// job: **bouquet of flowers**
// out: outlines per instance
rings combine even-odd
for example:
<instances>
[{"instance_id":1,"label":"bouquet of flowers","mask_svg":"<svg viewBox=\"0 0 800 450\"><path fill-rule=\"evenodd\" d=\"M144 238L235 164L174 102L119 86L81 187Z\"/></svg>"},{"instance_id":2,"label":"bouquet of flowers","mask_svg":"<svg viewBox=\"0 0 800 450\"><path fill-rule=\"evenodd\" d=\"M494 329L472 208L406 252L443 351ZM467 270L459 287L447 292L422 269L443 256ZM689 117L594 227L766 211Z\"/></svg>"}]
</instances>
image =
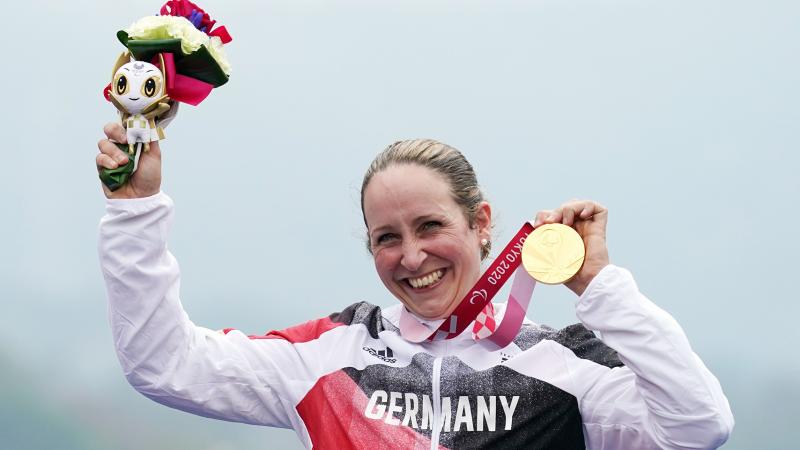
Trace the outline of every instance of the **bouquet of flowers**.
<instances>
[{"instance_id":1,"label":"bouquet of flowers","mask_svg":"<svg viewBox=\"0 0 800 450\"><path fill-rule=\"evenodd\" d=\"M100 172L100 178L109 189L115 190L124 184L135 171L142 150L149 151L149 143L164 138L163 128L174 118L179 103L187 103L195 106L202 102L213 89L227 83L230 75L230 67L223 46L232 40L224 26L218 26L204 10L188 0L170 0L162 6L158 15L143 17L125 29L117 32L117 38L127 49L118 57L112 72L112 81L103 90L104 95L119 111L123 125L127 130L128 146L118 145L129 153L129 162L113 170L105 169Z\"/></svg>"}]
</instances>

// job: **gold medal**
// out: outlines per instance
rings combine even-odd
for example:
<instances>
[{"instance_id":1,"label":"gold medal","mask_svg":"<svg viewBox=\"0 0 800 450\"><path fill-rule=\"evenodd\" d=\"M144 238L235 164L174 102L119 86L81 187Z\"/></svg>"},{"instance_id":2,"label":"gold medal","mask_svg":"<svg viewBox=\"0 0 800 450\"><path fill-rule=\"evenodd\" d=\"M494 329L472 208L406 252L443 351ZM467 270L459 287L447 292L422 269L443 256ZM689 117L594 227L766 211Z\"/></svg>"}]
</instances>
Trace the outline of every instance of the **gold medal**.
<instances>
[{"instance_id":1,"label":"gold medal","mask_svg":"<svg viewBox=\"0 0 800 450\"><path fill-rule=\"evenodd\" d=\"M537 228L526 238L522 250L522 263L527 272L537 281L546 284L561 284L571 279L581 269L585 255L585 248L581 236L571 227L558 223L541 225Z\"/></svg>"}]
</instances>

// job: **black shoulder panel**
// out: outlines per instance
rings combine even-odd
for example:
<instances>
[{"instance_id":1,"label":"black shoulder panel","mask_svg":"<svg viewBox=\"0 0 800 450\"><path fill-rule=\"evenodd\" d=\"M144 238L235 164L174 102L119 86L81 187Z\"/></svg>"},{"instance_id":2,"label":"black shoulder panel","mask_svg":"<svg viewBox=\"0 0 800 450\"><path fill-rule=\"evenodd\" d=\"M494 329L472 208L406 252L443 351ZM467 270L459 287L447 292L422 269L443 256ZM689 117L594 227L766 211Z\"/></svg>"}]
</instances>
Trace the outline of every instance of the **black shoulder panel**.
<instances>
[{"instance_id":1,"label":"black shoulder panel","mask_svg":"<svg viewBox=\"0 0 800 450\"><path fill-rule=\"evenodd\" d=\"M385 330L380 307L371 304L366 302L360 302L349 306L340 312L331 314L329 317L332 321L348 325L362 324L366 326L372 338L377 339L379 332Z\"/></svg>"},{"instance_id":2,"label":"black shoulder panel","mask_svg":"<svg viewBox=\"0 0 800 450\"><path fill-rule=\"evenodd\" d=\"M616 351L603 343L594 333L578 323L569 326L558 331L548 338L568 348L577 356L611 368L625 365L620 360Z\"/></svg>"}]
</instances>

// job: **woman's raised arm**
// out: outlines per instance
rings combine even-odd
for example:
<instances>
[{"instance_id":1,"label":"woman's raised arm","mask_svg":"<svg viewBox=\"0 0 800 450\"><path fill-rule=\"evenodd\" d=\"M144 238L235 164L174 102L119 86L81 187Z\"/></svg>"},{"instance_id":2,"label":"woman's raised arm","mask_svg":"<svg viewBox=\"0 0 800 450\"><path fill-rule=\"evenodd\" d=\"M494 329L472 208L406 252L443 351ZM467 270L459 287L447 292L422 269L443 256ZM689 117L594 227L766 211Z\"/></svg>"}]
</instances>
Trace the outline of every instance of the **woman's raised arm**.
<instances>
[{"instance_id":1,"label":"woman's raised arm","mask_svg":"<svg viewBox=\"0 0 800 450\"><path fill-rule=\"evenodd\" d=\"M564 350L564 360L572 381L567 388L578 399L589 449L647 448L670 449L706 449L719 447L727 440L734 424L730 407L718 381L691 348L687 337L675 319L640 293L632 276L628 271L609 264L606 236L607 210L596 202L573 200L552 211L539 211L535 224L559 222L574 227L583 238L586 249L586 259L581 270L574 279L565 284L579 296L575 312L586 328L597 333L603 343L617 352L625 367L610 368L578 358Z\"/></svg>"},{"instance_id":2,"label":"woman's raised arm","mask_svg":"<svg viewBox=\"0 0 800 450\"><path fill-rule=\"evenodd\" d=\"M177 261L167 249L167 238L173 215L173 201L160 191L161 173L158 143L153 143L151 150L141 156L139 167L129 182L113 193L104 188L107 196L107 212L100 222L98 249L109 302L109 317L116 351L126 378L137 391L162 404L203 416L247 423L291 428L289 411L293 411L294 404L281 396L281 383L278 368L302 364L296 354L278 340L251 340L240 332L224 333L197 326L189 319L179 300L180 273ZM101 152L96 159L98 167L114 168L115 162L117 147L108 139L99 143ZM108 137L124 143L124 133L121 126L108 125L105 130Z\"/></svg>"}]
</instances>

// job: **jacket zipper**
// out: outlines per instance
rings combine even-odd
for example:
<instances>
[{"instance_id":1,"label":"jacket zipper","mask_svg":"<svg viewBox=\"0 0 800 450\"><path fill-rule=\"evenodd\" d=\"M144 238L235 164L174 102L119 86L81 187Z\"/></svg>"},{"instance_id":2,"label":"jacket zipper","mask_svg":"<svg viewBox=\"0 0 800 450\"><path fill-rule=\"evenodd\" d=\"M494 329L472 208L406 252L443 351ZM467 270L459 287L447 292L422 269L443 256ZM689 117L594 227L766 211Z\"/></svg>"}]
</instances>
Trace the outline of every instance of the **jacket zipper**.
<instances>
[{"instance_id":1,"label":"jacket zipper","mask_svg":"<svg viewBox=\"0 0 800 450\"><path fill-rule=\"evenodd\" d=\"M433 365L432 382L433 418L433 429L431 435L431 450L437 450L442 426L441 399L440 384L442 357L438 357L434 359Z\"/></svg>"}]
</instances>

